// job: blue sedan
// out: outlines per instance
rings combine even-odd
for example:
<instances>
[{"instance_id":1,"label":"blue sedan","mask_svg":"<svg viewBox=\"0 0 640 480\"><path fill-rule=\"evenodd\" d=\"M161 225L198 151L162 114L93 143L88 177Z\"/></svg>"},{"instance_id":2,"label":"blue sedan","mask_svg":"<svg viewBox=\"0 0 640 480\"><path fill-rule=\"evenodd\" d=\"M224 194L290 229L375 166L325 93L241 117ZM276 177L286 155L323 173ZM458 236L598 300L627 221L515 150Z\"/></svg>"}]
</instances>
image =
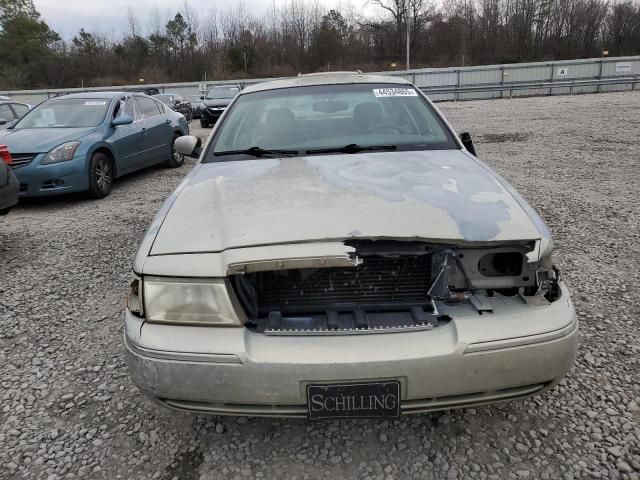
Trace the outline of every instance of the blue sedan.
<instances>
[{"instance_id":1,"label":"blue sedan","mask_svg":"<svg viewBox=\"0 0 640 480\"><path fill-rule=\"evenodd\" d=\"M48 100L37 106L1 135L1 143L6 144L13 155L12 168L20 184L20 197L41 196L83 191L93 198L102 198L110 193L115 178L152 165L161 163L174 168L181 167L185 158L174 149L175 138L189 133L188 124L184 116L171 110L147 95L118 92L96 92L67 95Z\"/></svg>"}]
</instances>

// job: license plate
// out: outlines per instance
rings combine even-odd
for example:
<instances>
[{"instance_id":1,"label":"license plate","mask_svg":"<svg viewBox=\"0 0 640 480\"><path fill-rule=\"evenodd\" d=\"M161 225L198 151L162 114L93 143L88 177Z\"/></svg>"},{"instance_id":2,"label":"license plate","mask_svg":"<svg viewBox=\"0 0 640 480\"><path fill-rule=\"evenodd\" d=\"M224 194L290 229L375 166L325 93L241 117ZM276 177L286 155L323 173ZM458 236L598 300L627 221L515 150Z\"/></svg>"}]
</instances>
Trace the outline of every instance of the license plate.
<instances>
[{"instance_id":1,"label":"license plate","mask_svg":"<svg viewBox=\"0 0 640 480\"><path fill-rule=\"evenodd\" d=\"M400 413L400 384L396 380L387 382L319 385L307 385L308 416L310 420L333 418L379 418L398 417Z\"/></svg>"}]
</instances>

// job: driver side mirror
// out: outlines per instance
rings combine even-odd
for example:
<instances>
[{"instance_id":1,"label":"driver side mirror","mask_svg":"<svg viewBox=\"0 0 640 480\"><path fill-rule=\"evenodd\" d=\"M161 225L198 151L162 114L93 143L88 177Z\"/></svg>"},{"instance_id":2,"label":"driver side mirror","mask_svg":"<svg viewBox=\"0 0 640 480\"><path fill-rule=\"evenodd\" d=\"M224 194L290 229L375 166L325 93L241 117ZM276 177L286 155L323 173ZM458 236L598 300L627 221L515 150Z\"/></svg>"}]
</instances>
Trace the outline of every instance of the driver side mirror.
<instances>
[{"instance_id":1,"label":"driver side mirror","mask_svg":"<svg viewBox=\"0 0 640 480\"><path fill-rule=\"evenodd\" d=\"M471 136L469 132L464 132L460 134L460 139L463 145L472 155L477 156L475 148L472 141Z\"/></svg>"},{"instance_id":2,"label":"driver side mirror","mask_svg":"<svg viewBox=\"0 0 640 480\"><path fill-rule=\"evenodd\" d=\"M133 123L133 119L131 116L127 115L122 115L112 120L111 125L113 127L115 127L123 125L128 125Z\"/></svg>"},{"instance_id":3,"label":"driver side mirror","mask_svg":"<svg viewBox=\"0 0 640 480\"><path fill-rule=\"evenodd\" d=\"M188 135L189 136L182 136L177 138L174 145L177 152L183 155L194 158L198 158L201 153L201 139L197 137Z\"/></svg>"}]
</instances>

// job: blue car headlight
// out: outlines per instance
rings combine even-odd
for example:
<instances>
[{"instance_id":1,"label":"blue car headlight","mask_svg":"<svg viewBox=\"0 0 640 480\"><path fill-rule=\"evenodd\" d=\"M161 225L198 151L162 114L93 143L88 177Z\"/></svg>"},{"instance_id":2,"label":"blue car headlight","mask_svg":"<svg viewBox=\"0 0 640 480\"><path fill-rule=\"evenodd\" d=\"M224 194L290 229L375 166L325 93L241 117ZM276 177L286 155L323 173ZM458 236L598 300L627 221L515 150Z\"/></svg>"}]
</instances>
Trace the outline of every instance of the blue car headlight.
<instances>
[{"instance_id":1,"label":"blue car headlight","mask_svg":"<svg viewBox=\"0 0 640 480\"><path fill-rule=\"evenodd\" d=\"M72 141L60 145L50 150L44 158L41 164L50 164L57 163L70 160L72 159L80 143L79 141Z\"/></svg>"}]
</instances>

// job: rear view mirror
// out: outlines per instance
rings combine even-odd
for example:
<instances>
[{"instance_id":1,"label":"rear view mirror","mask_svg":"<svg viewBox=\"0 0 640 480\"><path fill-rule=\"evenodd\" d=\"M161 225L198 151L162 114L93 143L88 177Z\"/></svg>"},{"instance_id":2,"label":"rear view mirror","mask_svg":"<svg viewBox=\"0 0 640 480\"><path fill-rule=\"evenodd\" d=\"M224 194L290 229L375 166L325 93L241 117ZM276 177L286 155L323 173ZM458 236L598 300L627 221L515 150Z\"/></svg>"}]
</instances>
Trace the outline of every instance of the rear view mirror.
<instances>
[{"instance_id":1,"label":"rear view mirror","mask_svg":"<svg viewBox=\"0 0 640 480\"><path fill-rule=\"evenodd\" d=\"M313 104L313 111L316 112L329 113L327 114L335 113L340 111L347 110L349 106L347 102L343 101L335 100L325 100Z\"/></svg>"},{"instance_id":2,"label":"rear view mirror","mask_svg":"<svg viewBox=\"0 0 640 480\"><path fill-rule=\"evenodd\" d=\"M464 132L460 134L460 139L463 145L472 155L477 156L474 145L473 144L470 133L468 132Z\"/></svg>"},{"instance_id":3,"label":"rear view mirror","mask_svg":"<svg viewBox=\"0 0 640 480\"><path fill-rule=\"evenodd\" d=\"M128 125L133 123L133 118L127 115L123 115L116 118L111 122L111 126L115 127L123 125Z\"/></svg>"},{"instance_id":4,"label":"rear view mirror","mask_svg":"<svg viewBox=\"0 0 640 480\"><path fill-rule=\"evenodd\" d=\"M174 145L177 152L183 155L194 158L199 158L201 151L201 142L200 138L193 136L182 136L177 138Z\"/></svg>"}]
</instances>

